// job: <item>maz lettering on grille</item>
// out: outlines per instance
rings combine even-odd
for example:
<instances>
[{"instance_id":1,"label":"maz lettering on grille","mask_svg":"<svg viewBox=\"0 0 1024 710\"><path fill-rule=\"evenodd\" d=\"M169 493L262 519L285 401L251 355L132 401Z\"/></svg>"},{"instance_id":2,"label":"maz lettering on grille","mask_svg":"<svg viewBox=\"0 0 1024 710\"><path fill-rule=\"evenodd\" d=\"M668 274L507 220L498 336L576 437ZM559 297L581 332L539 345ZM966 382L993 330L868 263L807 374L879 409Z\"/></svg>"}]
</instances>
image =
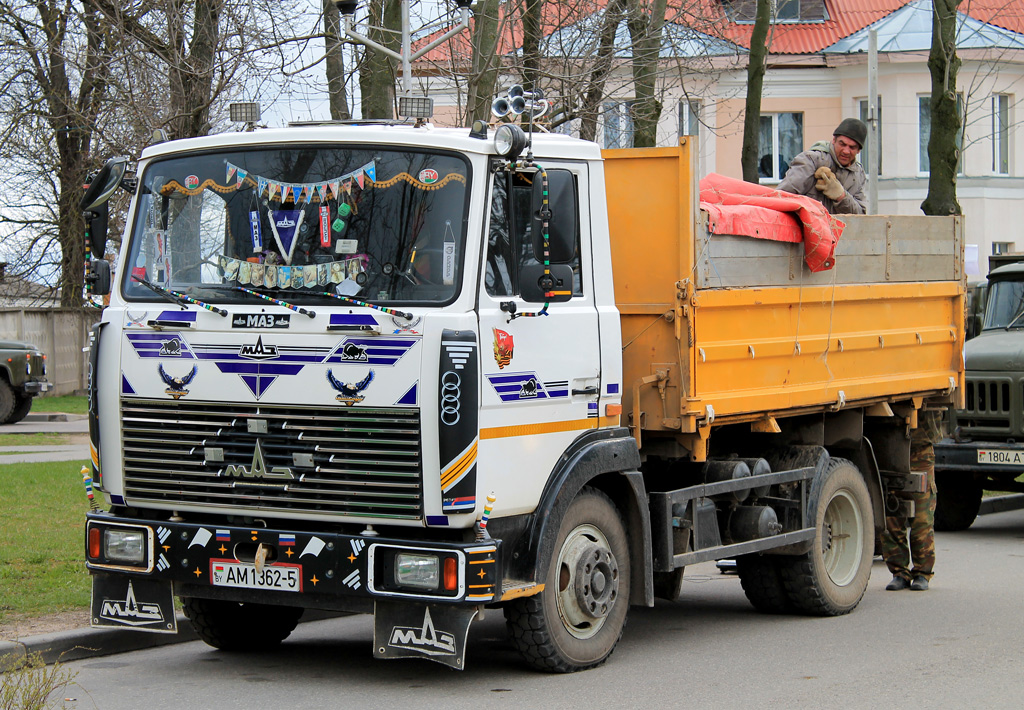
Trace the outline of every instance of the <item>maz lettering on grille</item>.
<instances>
[{"instance_id":1,"label":"maz lettering on grille","mask_svg":"<svg viewBox=\"0 0 1024 710\"><path fill-rule=\"evenodd\" d=\"M247 469L242 465L228 465L221 475L228 477L258 478L267 479L295 479L294 475L288 467L275 467L268 470L259 440L257 441L250 469Z\"/></svg>"},{"instance_id":2,"label":"maz lettering on grille","mask_svg":"<svg viewBox=\"0 0 1024 710\"><path fill-rule=\"evenodd\" d=\"M459 408L460 410L461 378L453 371L447 371L442 377L441 410L441 419L444 424L452 426L458 423L460 419Z\"/></svg>"}]
</instances>

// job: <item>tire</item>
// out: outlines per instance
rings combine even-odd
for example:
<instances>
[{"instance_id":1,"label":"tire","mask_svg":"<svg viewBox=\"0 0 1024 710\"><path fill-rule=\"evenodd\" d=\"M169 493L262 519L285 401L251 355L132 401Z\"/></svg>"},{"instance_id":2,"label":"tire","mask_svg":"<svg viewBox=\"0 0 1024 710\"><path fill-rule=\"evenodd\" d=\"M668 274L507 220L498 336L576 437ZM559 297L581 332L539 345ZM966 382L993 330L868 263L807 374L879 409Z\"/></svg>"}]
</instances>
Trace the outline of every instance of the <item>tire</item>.
<instances>
[{"instance_id":1,"label":"tire","mask_svg":"<svg viewBox=\"0 0 1024 710\"><path fill-rule=\"evenodd\" d=\"M212 647L227 651L261 651L275 648L294 630L303 612L301 608L182 597L183 610L200 639Z\"/></svg>"},{"instance_id":2,"label":"tire","mask_svg":"<svg viewBox=\"0 0 1024 710\"><path fill-rule=\"evenodd\" d=\"M591 488L584 488L567 510L559 526L552 559L543 577L545 588L540 594L510 602L504 609L510 640L526 661L536 669L549 672L573 672L598 666L611 655L622 634L629 606L631 570L625 529L616 508L606 494Z\"/></svg>"},{"instance_id":3,"label":"tire","mask_svg":"<svg viewBox=\"0 0 1024 710\"><path fill-rule=\"evenodd\" d=\"M983 491L982 487L971 475L949 471L937 471L935 474L937 495L934 522L935 529L939 531L960 531L968 529L974 522L979 512Z\"/></svg>"},{"instance_id":4,"label":"tire","mask_svg":"<svg viewBox=\"0 0 1024 710\"><path fill-rule=\"evenodd\" d=\"M779 558L752 554L736 557L737 572L740 578L742 588L746 596L757 611L770 614L792 613L795 608L788 594L781 574Z\"/></svg>"},{"instance_id":5,"label":"tire","mask_svg":"<svg viewBox=\"0 0 1024 710\"><path fill-rule=\"evenodd\" d=\"M10 384L5 380L0 377L0 423L7 424L16 406L16 396Z\"/></svg>"},{"instance_id":6,"label":"tire","mask_svg":"<svg viewBox=\"0 0 1024 710\"><path fill-rule=\"evenodd\" d=\"M21 421L27 416L31 409L33 397L26 395L16 396L16 403L10 415L7 420L0 423L9 424L13 424Z\"/></svg>"},{"instance_id":7,"label":"tire","mask_svg":"<svg viewBox=\"0 0 1024 710\"><path fill-rule=\"evenodd\" d=\"M852 462L840 458L831 458L822 471L813 481L807 510L813 517L816 532L811 552L792 558L780 558L779 570L790 600L798 611L817 616L836 616L849 613L858 605L868 585L874 546L874 526L870 495L862 475Z\"/></svg>"}]
</instances>

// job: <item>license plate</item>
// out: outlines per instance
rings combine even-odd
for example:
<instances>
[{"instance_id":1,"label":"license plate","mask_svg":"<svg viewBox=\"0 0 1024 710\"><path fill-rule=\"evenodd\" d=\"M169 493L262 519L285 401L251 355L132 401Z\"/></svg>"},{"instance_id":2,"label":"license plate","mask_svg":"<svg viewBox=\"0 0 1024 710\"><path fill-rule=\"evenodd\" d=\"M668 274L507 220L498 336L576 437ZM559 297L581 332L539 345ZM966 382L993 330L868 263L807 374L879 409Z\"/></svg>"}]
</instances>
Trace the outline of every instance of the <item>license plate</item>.
<instances>
[{"instance_id":1,"label":"license plate","mask_svg":"<svg viewBox=\"0 0 1024 710\"><path fill-rule=\"evenodd\" d=\"M1024 451L995 449L989 450L984 450L978 449L978 464L985 464L1024 465Z\"/></svg>"},{"instance_id":2,"label":"license plate","mask_svg":"<svg viewBox=\"0 0 1024 710\"><path fill-rule=\"evenodd\" d=\"M274 590L279 591L302 592L301 565L266 565L258 572L253 564L223 561L211 561L211 583L215 586Z\"/></svg>"}]
</instances>

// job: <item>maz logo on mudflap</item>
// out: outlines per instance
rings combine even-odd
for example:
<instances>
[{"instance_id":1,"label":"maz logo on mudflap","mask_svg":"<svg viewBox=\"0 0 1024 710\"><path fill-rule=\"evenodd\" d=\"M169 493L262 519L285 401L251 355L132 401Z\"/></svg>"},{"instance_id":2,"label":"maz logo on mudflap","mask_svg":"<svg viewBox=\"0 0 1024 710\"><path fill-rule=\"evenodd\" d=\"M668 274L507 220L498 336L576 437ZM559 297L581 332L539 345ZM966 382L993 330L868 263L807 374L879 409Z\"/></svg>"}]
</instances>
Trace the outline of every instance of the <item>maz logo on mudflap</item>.
<instances>
[{"instance_id":1,"label":"maz logo on mudflap","mask_svg":"<svg viewBox=\"0 0 1024 710\"><path fill-rule=\"evenodd\" d=\"M219 473L224 477L234 477L246 479L261 479L294 480L295 476L288 467L275 467L269 470L265 461L260 442L257 440L250 468L246 468L242 465L229 465ZM236 481L234 485L264 486L273 484L250 481Z\"/></svg>"},{"instance_id":2,"label":"maz logo on mudflap","mask_svg":"<svg viewBox=\"0 0 1024 710\"><path fill-rule=\"evenodd\" d=\"M103 599L100 617L106 620L132 626L138 626L161 623L165 620L159 604L145 603L140 603L136 600L132 582L129 580L126 597L123 601Z\"/></svg>"},{"instance_id":3,"label":"maz logo on mudflap","mask_svg":"<svg viewBox=\"0 0 1024 710\"><path fill-rule=\"evenodd\" d=\"M431 618L429 608L426 608L422 628L394 626L388 643L391 647L414 651L428 655L450 655L456 652L455 636L450 633L435 630Z\"/></svg>"}]
</instances>

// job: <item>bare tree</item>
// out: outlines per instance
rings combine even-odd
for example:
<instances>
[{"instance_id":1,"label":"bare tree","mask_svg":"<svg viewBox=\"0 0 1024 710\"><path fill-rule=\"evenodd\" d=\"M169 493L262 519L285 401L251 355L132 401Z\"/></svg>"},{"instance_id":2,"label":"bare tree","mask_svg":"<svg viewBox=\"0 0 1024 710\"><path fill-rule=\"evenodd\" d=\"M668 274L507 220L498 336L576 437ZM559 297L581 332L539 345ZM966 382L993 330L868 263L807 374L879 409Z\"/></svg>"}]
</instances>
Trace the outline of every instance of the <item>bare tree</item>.
<instances>
[{"instance_id":1,"label":"bare tree","mask_svg":"<svg viewBox=\"0 0 1024 710\"><path fill-rule=\"evenodd\" d=\"M491 112L491 100L495 92L495 86L502 59L496 51L502 21L499 15L501 11L501 0L479 0L474 16L474 26L472 32L472 65L467 84L467 124L471 125L474 120L487 120Z\"/></svg>"},{"instance_id":2,"label":"bare tree","mask_svg":"<svg viewBox=\"0 0 1024 710\"><path fill-rule=\"evenodd\" d=\"M961 209L956 197L956 179L959 155L956 139L961 129L961 121L957 98L956 83L961 61L956 52L956 31L957 9L960 0L933 0L932 42L928 63L931 76L931 127L928 145L930 171L928 193L920 208L927 215L961 214Z\"/></svg>"},{"instance_id":3,"label":"bare tree","mask_svg":"<svg viewBox=\"0 0 1024 710\"><path fill-rule=\"evenodd\" d=\"M656 95L662 45L662 28L664 24L667 0L629 0L628 7L627 23L632 43L632 70L635 98L632 108L635 147L654 147L657 142L657 129L662 107Z\"/></svg>"},{"instance_id":4,"label":"bare tree","mask_svg":"<svg viewBox=\"0 0 1024 710\"><path fill-rule=\"evenodd\" d=\"M391 119L395 116L396 91L395 87L397 74L396 61L383 53L367 48L364 52L362 61L358 68L359 74L362 105L362 116L366 118ZM369 7L369 19L370 29L367 36L375 42L396 52L400 50L401 42L400 30L401 26L401 2L409 0L371 0Z\"/></svg>"},{"instance_id":5,"label":"bare tree","mask_svg":"<svg viewBox=\"0 0 1024 710\"><path fill-rule=\"evenodd\" d=\"M760 151L760 108L765 70L768 53L768 37L772 16L772 0L757 0L755 19L751 38L747 71L747 93L745 107L743 140L741 158L743 179L748 182L759 183L758 162Z\"/></svg>"},{"instance_id":6,"label":"bare tree","mask_svg":"<svg viewBox=\"0 0 1024 710\"><path fill-rule=\"evenodd\" d=\"M323 27L325 43L325 71L328 82L328 97L331 116L333 120L345 120L351 117L346 89L344 59L340 37L341 21L339 11L333 0L322 0L323 18Z\"/></svg>"}]
</instances>

